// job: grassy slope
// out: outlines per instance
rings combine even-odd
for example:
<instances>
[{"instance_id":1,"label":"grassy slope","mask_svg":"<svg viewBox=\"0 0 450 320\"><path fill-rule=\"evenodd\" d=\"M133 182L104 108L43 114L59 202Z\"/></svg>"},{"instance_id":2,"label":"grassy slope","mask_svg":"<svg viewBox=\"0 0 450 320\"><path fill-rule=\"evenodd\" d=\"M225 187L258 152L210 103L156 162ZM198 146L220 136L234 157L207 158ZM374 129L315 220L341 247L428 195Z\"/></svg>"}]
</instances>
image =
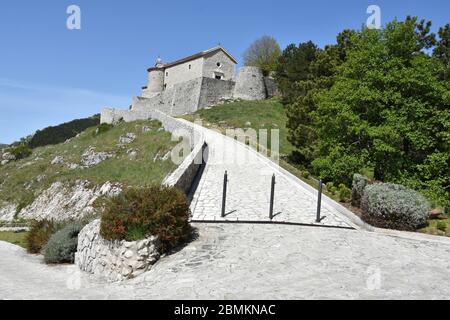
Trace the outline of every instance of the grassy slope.
<instances>
[{"instance_id":1,"label":"grassy slope","mask_svg":"<svg viewBox=\"0 0 450 320\"><path fill-rule=\"evenodd\" d=\"M280 132L280 153L284 155L290 154L293 150L293 146L287 141L288 131L286 127L287 118L282 104L276 99L262 101L246 101L236 102L224 105L216 106L210 109L203 109L192 115L185 116L184 118L191 121L199 118L204 121L203 125L207 127L212 127L224 130L228 128L252 128L257 130L262 129L267 129L270 140L270 129L278 129Z\"/></svg>"},{"instance_id":2,"label":"grassy slope","mask_svg":"<svg viewBox=\"0 0 450 320\"><path fill-rule=\"evenodd\" d=\"M190 121L201 119L205 127L220 129L223 133L228 128L245 128L250 127L256 130L263 129L271 129L275 128L280 130L280 152L282 156L288 155L295 149L287 139L288 131L286 127L287 119L283 106L279 101L274 99L263 101L244 101L231 103L197 111L194 115L185 116L184 118ZM305 171L298 168L294 165L284 160L280 160L280 166L282 167L317 189L318 184L316 179L304 175ZM450 221L445 219L448 225L447 232L440 231L436 228L437 220L430 220L428 227L419 231L424 233L450 236ZM335 200L339 201L338 195L329 193L325 188L324 193ZM251 125L247 126L248 121ZM345 205L351 209L349 205ZM369 177L371 172L368 172Z\"/></svg>"},{"instance_id":3,"label":"grassy slope","mask_svg":"<svg viewBox=\"0 0 450 320\"><path fill-rule=\"evenodd\" d=\"M27 232L17 232L19 233L13 232L0 232L0 241L8 242L13 244L16 245L26 248L26 244L25 239L27 235Z\"/></svg>"},{"instance_id":4,"label":"grassy slope","mask_svg":"<svg viewBox=\"0 0 450 320\"><path fill-rule=\"evenodd\" d=\"M171 161L153 160L158 153L162 157L173 148L176 143L171 141L171 133L157 130L161 127L159 122L153 121L139 121L130 123L121 123L107 132L94 136L95 127L87 129L79 136L66 143L38 148L34 150L32 155L25 159L0 167L0 202L14 203L22 207L29 204L44 190L56 181L73 182L79 179L86 179L95 184L101 184L108 181L120 182L126 185L142 186L161 182L168 173L177 168ZM57 156L62 156L66 163L72 163L79 164L83 153L91 146L95 147L97 152L105 151L116 153L115 157L107 160L92 168L71 170L65 165L51 165L52 160ZM138 137L134 142L122 147L118 146L120 136L134 132ZM127 153L128 149L138 149L138 157L132 161ZM143 126L147 126L152 128L151 132L143 133ZM38 181L37 176L46 176L42 181Z\"/></svg>"}]
</instances>

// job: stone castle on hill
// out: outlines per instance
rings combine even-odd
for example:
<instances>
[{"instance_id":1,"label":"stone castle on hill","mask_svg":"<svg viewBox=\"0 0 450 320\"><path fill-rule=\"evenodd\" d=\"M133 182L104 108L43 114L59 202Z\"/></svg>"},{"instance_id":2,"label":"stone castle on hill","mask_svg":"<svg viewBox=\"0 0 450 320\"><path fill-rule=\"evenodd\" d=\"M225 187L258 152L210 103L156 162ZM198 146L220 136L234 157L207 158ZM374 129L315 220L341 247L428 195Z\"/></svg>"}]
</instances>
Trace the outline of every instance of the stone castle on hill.
<instances>
[{"instance_id":1,"label":"stone castle on hill","mask_svg":"<svg viewBox=\"0 0 450 320\"><path fill-rule=\"evenodd\" d=\"M236 77L236 70L237 60L222 47L218 46L195 54L173 62L164 64L159 57L154 67L148 68L148 85L142 88L141 97L134 97L131 106L128 110L107 108L101 111L101 123L113 123L121 120L130 121L148 119L152 110L159 110L171 116L178 116L191 113L203 108L218 104L224 101L235 99L250 100L262 100L274 96L277 91L274 79L270 77L265 77L260 69L256 67L242 67Z\"/></svg>"}]
</instances>

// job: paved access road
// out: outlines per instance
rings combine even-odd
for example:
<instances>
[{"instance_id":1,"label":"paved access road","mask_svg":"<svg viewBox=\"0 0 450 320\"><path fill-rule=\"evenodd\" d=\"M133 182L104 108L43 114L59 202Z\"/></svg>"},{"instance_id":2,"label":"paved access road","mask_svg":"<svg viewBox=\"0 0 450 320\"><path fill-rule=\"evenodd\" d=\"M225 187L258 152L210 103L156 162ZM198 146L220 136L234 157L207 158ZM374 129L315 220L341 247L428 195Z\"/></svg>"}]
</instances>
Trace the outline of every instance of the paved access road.
<instances>
[{"instance_id":1,"label":"paved access road","mask_svg":"<svg viewBox=\"0 0 450 320\"><path fill-rule=\"evenodd\" d=\"M216 221L220 220L241 221L270 221L269 215L271 184L272 175L276 176L274 212L275 216L274 221L307 224L316 224L317 202L317 192L311 192L302 181L285 172L277 165L251 148L219 133L198 125L190 124L203 134L209 148L207 163L191 205L194 220L205 220ZM356 227L349 219L324 201L322 208L323 219L320 225L347 227ZM226 219L221 218L222 199L224 174L227 170L229 180L227 196L226 211Z\"/></svg>"},{"instance_id":2,"label":"paved access road","mask_svg":"<svg viewBox=\"0 0 450 320\"><path fill-rule=\"evenodd\" d=\"M154 266L152 270L137 278L120 284L108 284L78 272L75 266L65 266L49 267L44 265L41 258L27 255L19 248L0 241L0 299L324 299L448 299L450 295L450 244L413 240L362 231L275 225L219 224L195 224L200 237L180 251L164 258Z\"/></svg>"}]
</instances>

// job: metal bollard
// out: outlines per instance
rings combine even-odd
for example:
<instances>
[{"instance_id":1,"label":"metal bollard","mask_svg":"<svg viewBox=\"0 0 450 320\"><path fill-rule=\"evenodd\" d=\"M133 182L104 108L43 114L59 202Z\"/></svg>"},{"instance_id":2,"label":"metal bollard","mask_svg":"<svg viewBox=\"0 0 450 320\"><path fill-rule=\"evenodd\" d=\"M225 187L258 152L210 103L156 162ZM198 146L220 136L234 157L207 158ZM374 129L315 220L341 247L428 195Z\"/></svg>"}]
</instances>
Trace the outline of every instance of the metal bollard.
<instances>
[{"instance_id":1,"label":"metal bollard","mask_svg":"<svg viewBox=\"0 0 450 320\"><path fill-rule=\"evenodd\" d=\"M321 222L321 206L322 198L323 186L323 182L321 179L319 182L318 197L317 214L316 222L319 223Z\"/></svg>"},{"instance_id":2,"label":"metal bollard","mask_svg":"<svg viewBox=\"0 0 450 320\"><path fill-rule=\"evenodd\" d=\"M228 174L226 170L224 176L223 189L223 193L222 206L222 210L221 217L223 218L225 217L226 205L227 190L228 180Z\"/></svg>"},{"instance_id":3,"label":"metal bollard","mask_svg":"<svg viewBox=\"0 0 450 320\"><path fill-rule=\"evenodd\" d=\"M271 187L270 207L270 211L269 216L270 220L273 220L274 214L273 216L274 210L274 200L275 190L276 180L275 173L272 178Z\"/></svg>"}]
</instances>

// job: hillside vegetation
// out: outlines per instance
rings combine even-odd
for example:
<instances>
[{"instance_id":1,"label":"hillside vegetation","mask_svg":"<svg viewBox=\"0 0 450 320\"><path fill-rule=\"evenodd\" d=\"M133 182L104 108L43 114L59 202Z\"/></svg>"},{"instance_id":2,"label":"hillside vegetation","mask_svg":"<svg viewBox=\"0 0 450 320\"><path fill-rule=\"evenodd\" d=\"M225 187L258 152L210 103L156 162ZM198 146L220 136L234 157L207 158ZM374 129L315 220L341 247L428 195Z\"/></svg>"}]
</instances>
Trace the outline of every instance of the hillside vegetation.
<instances>
[{"instance_id":1,"label":"hillside vegetation","mask_svg":"<svg viewBox=\"0 0 450 320\"><path fill-rule=\"evenodd\" d=\"M132 186L143 186L162 182L165 176L177 167L167 155L177 143L171 141L171 134L163 130L160 123L156 121L138 121L130 123L121 123L113 127L103 125L87 129L78 136L63 143L34 149L32 155L24 159L12 162L0 167L0 205L8 203L18 205L18 211L33 202L36 197L53 183L57 181L70 183L79 180L87 180L96 185L110 181ZM90 166L83 165L83 156L90 152L101 153L111 155L107 159L95 165ZM134 137L124 142L123 137Z\"/></svg>"},{"instance_id":2,"label":"hillside vegetation","mask_svg":"<svg viewBox=\"0 0 450 320\"><path fill-rule=\"evenodd\" d=\"M184 116L184 118L190 121L194 121L200 119L203 121L203 126L218 129L225 133L225 129L240 128L250 128L254 129L259 133L260 129L268 129L268 143L270 148L270 142L271 130L278 129L280 134L280 154L286 156L291 154L294 149L292 145L288 140L288 132L286 127L287 117L283 105L276 98L268 100L262 101L239 101L216 106L212 108L198 110L195 114Z\"/></svg>"},{"instance_id":3,"label":"hillside vegetation","mask_svg":"<svg viewBox=\"0 0 450 320\"><path fill-rule=\"evenodd\" d=\"M55 126L51 126L46 128L42 130L38 130L29 140L28 145L31 148L36 148L41 146L52 145L56 144L61 143L75 136L90 127L97 126L100 122L100 115L95 115L88 118L78 119L65 123Z\"/></svg>"}]
</instances>

